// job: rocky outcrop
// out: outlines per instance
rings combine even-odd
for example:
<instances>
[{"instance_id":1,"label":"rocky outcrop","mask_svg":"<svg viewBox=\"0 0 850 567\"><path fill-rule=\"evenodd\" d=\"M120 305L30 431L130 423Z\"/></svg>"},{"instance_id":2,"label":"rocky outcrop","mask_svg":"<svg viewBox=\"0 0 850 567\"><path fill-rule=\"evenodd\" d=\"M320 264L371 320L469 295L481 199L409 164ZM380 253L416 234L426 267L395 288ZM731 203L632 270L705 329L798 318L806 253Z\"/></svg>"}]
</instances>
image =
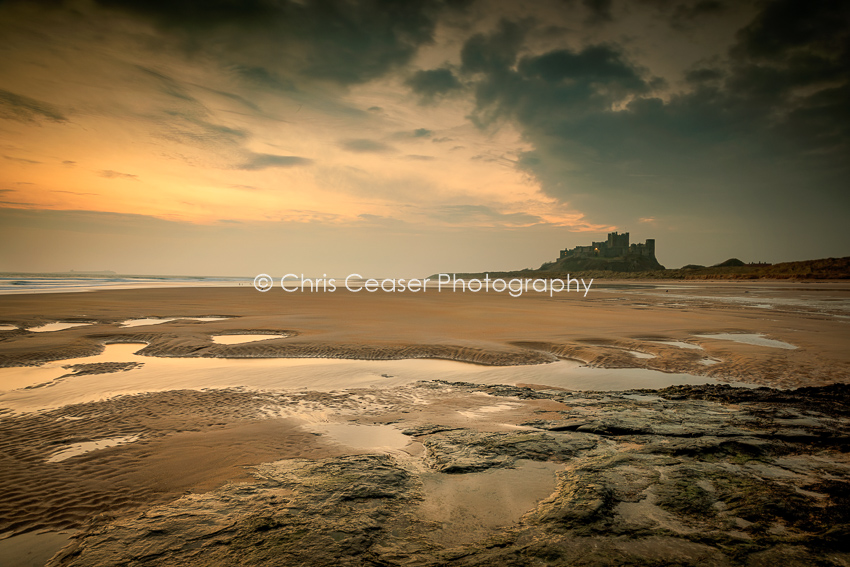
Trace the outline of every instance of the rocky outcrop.
<instances>
[{"instance_id":1,"label":"rocky outcrop","mask_svg":"<svg viewBox=\"0 0 850 567\"><path fill-rule=\"evenodd\" d=\"M585 435L557 436L545 433L524 431L513 433L491 432L480 432L471 430L445 432L439 435L432 435L425 439L424 444L428 450L425 459L427 465L437 471L450 474L458 474L482 471L492 468L513 467L519 459L545 461L552 460L561 462L569 460L581 452L594 448L598 442L594 437Z\"/></svg>"},{"instance_id":2,"label":"rocky outcrop","mask_svg":"<svg viewBox=\"0 0 850 567\"><path fill-rule=\"evenodd\" d=\"M420 399L446 392L482 394L515 400L558 402L566 408L517 426L516 431L492 431L439 423L413 424L403 432L426 447L422 458L405 453L365 454L313 460L284 460L255 467L253 483L232 484L207 494L188 495L135 516L95 522L51 562L50 566L143 565L586 565L847 565L850 557L850 471L847 391L845 387L812 388L789 392L711 387L676 387L655 392L593 393L429 382L414 387ZM484 475L531 460L562 463L552 494L531 508L517 523L497 529L472 544L446 546L433 537L434 522L423 520L416 510L424 495L423 475Z\"/></svg>"}]
</instances>

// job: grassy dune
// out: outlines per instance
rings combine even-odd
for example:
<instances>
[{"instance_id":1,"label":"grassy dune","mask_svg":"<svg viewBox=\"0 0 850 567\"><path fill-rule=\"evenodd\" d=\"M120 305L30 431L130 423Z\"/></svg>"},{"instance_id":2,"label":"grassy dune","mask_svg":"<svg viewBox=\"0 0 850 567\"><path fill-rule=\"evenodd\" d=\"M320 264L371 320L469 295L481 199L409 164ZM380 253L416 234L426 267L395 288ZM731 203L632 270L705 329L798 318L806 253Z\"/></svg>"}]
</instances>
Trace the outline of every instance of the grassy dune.
<instances>
[{"instance_id":1,"label":"grassy dune","mask_svg":"<svg viewBox=\"0 0 850 567\"><path fill-rule=\"evenodd\" d=\"M700 280L721 279L746 280L755 279L802 280L829 280L850 279L850 257L844 257L781 263L770 265L720 265L708 267L690 266L684 268L641 271L619 271L610 269L578 270L569 272L570 277L590 278L645 279L696 279ZM545 263L541 269L497 272L487 272L491 278L533 277L546 278L557 278L566 276L568 272L551 268ZM457 277L473 278L483 277L484 273L457 274Z\"/></svg>"}]
</instances>

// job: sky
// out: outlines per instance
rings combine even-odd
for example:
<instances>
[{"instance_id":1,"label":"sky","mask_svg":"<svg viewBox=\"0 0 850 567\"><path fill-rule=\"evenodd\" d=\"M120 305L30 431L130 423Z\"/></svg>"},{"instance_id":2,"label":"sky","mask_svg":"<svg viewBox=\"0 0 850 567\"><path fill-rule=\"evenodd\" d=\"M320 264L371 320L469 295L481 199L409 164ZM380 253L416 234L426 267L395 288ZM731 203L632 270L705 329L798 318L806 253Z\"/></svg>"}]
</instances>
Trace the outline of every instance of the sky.
<instances>
[{"instance_id":1,"label":"sky","mask_svg":"<svg viewBox=\"0 0 850 567\"><path fill-rule=\"evenodd\" d=\"M0 1L0 271L112 270L120 273L249 276L259 273L409 277L438 273L535 268L558 257L559 250L603 239L608 231L630 232L632 243L655 237L658 260L668 268L726 260L781 262L850 255L850 142L850 3L843 1L619 0L538 0L529 3L495 0L160 0Z\"/></svg>"}]
</instances>

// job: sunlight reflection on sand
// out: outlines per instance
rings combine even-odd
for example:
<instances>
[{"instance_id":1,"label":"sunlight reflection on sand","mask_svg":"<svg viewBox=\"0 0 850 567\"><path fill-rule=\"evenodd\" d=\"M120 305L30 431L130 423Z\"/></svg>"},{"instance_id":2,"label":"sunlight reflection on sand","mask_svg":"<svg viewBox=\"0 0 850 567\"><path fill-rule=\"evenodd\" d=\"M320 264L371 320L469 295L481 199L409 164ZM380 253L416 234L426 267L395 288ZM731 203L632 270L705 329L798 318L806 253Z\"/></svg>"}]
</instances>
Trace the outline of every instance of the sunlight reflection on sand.
<instances>
[{"instance_id":1,"label":"sunlight reflection on sand","mask_svg":"<svg viewBox=\"0 0 850 567\"><path fill-rule=\"evenodd\" d=\"M37 367L0 368L0 406L15 411L31 411L105 399L120 395L181 389L233 388L238 387L261 390L293 389L326 391L367 387L393 387L436 378L449 381L495 384L538 384L578 390L624 390L640 388L660 388L676 384L713 384L719 382L707 377L637 368L591 368L574 361L563 360L547 364L515 366L487 366L447 360L424 359L388 360L362 360L315 358L165 358L136 355L142 344L107 344L103 353L96 356L50 362ZM128 371L73 376L65 366L107 362L137 362L143 365Z\"/></svg>"}]
</instances>

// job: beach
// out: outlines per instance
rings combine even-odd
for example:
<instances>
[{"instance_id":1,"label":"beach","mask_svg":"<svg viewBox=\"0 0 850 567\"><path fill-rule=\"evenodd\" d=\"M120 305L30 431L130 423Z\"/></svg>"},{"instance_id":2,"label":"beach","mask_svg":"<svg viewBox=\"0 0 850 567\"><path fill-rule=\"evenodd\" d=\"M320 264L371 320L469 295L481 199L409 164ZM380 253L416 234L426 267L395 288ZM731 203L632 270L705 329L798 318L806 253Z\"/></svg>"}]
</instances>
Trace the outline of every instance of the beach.
<instances>
[{"instance_id":1,"label":"beach","mask_svg":"<svg viewBox=\"0 0 850 567\"><path fill-rule=\"evenodd\" d=\"M0 403L0 567L609 567L850 567L850 250L848 236L850 154L850 2L678 0L674 1L314 0L192 1L0 0Z\"/></svg>"},{"instance_id":2,"label":"beach","mask_svg":"<svg viewBox=\"0 0 850 567\"><path fill-rule=\"evenodd\" d=\"M248 286L103 289L82 292L0 295L0 537L0 562L25 565L322 564L536 564L542 561L604 565L612 561L744 564L784 560L850 561L839 543L848 526L845 510L850 464L841 449L848 431L846 385L850 380L850 285L842 282L601 282L585 296L422 291L416 294L271 290L263 294Z\"/></svg>"}]
</instances>

